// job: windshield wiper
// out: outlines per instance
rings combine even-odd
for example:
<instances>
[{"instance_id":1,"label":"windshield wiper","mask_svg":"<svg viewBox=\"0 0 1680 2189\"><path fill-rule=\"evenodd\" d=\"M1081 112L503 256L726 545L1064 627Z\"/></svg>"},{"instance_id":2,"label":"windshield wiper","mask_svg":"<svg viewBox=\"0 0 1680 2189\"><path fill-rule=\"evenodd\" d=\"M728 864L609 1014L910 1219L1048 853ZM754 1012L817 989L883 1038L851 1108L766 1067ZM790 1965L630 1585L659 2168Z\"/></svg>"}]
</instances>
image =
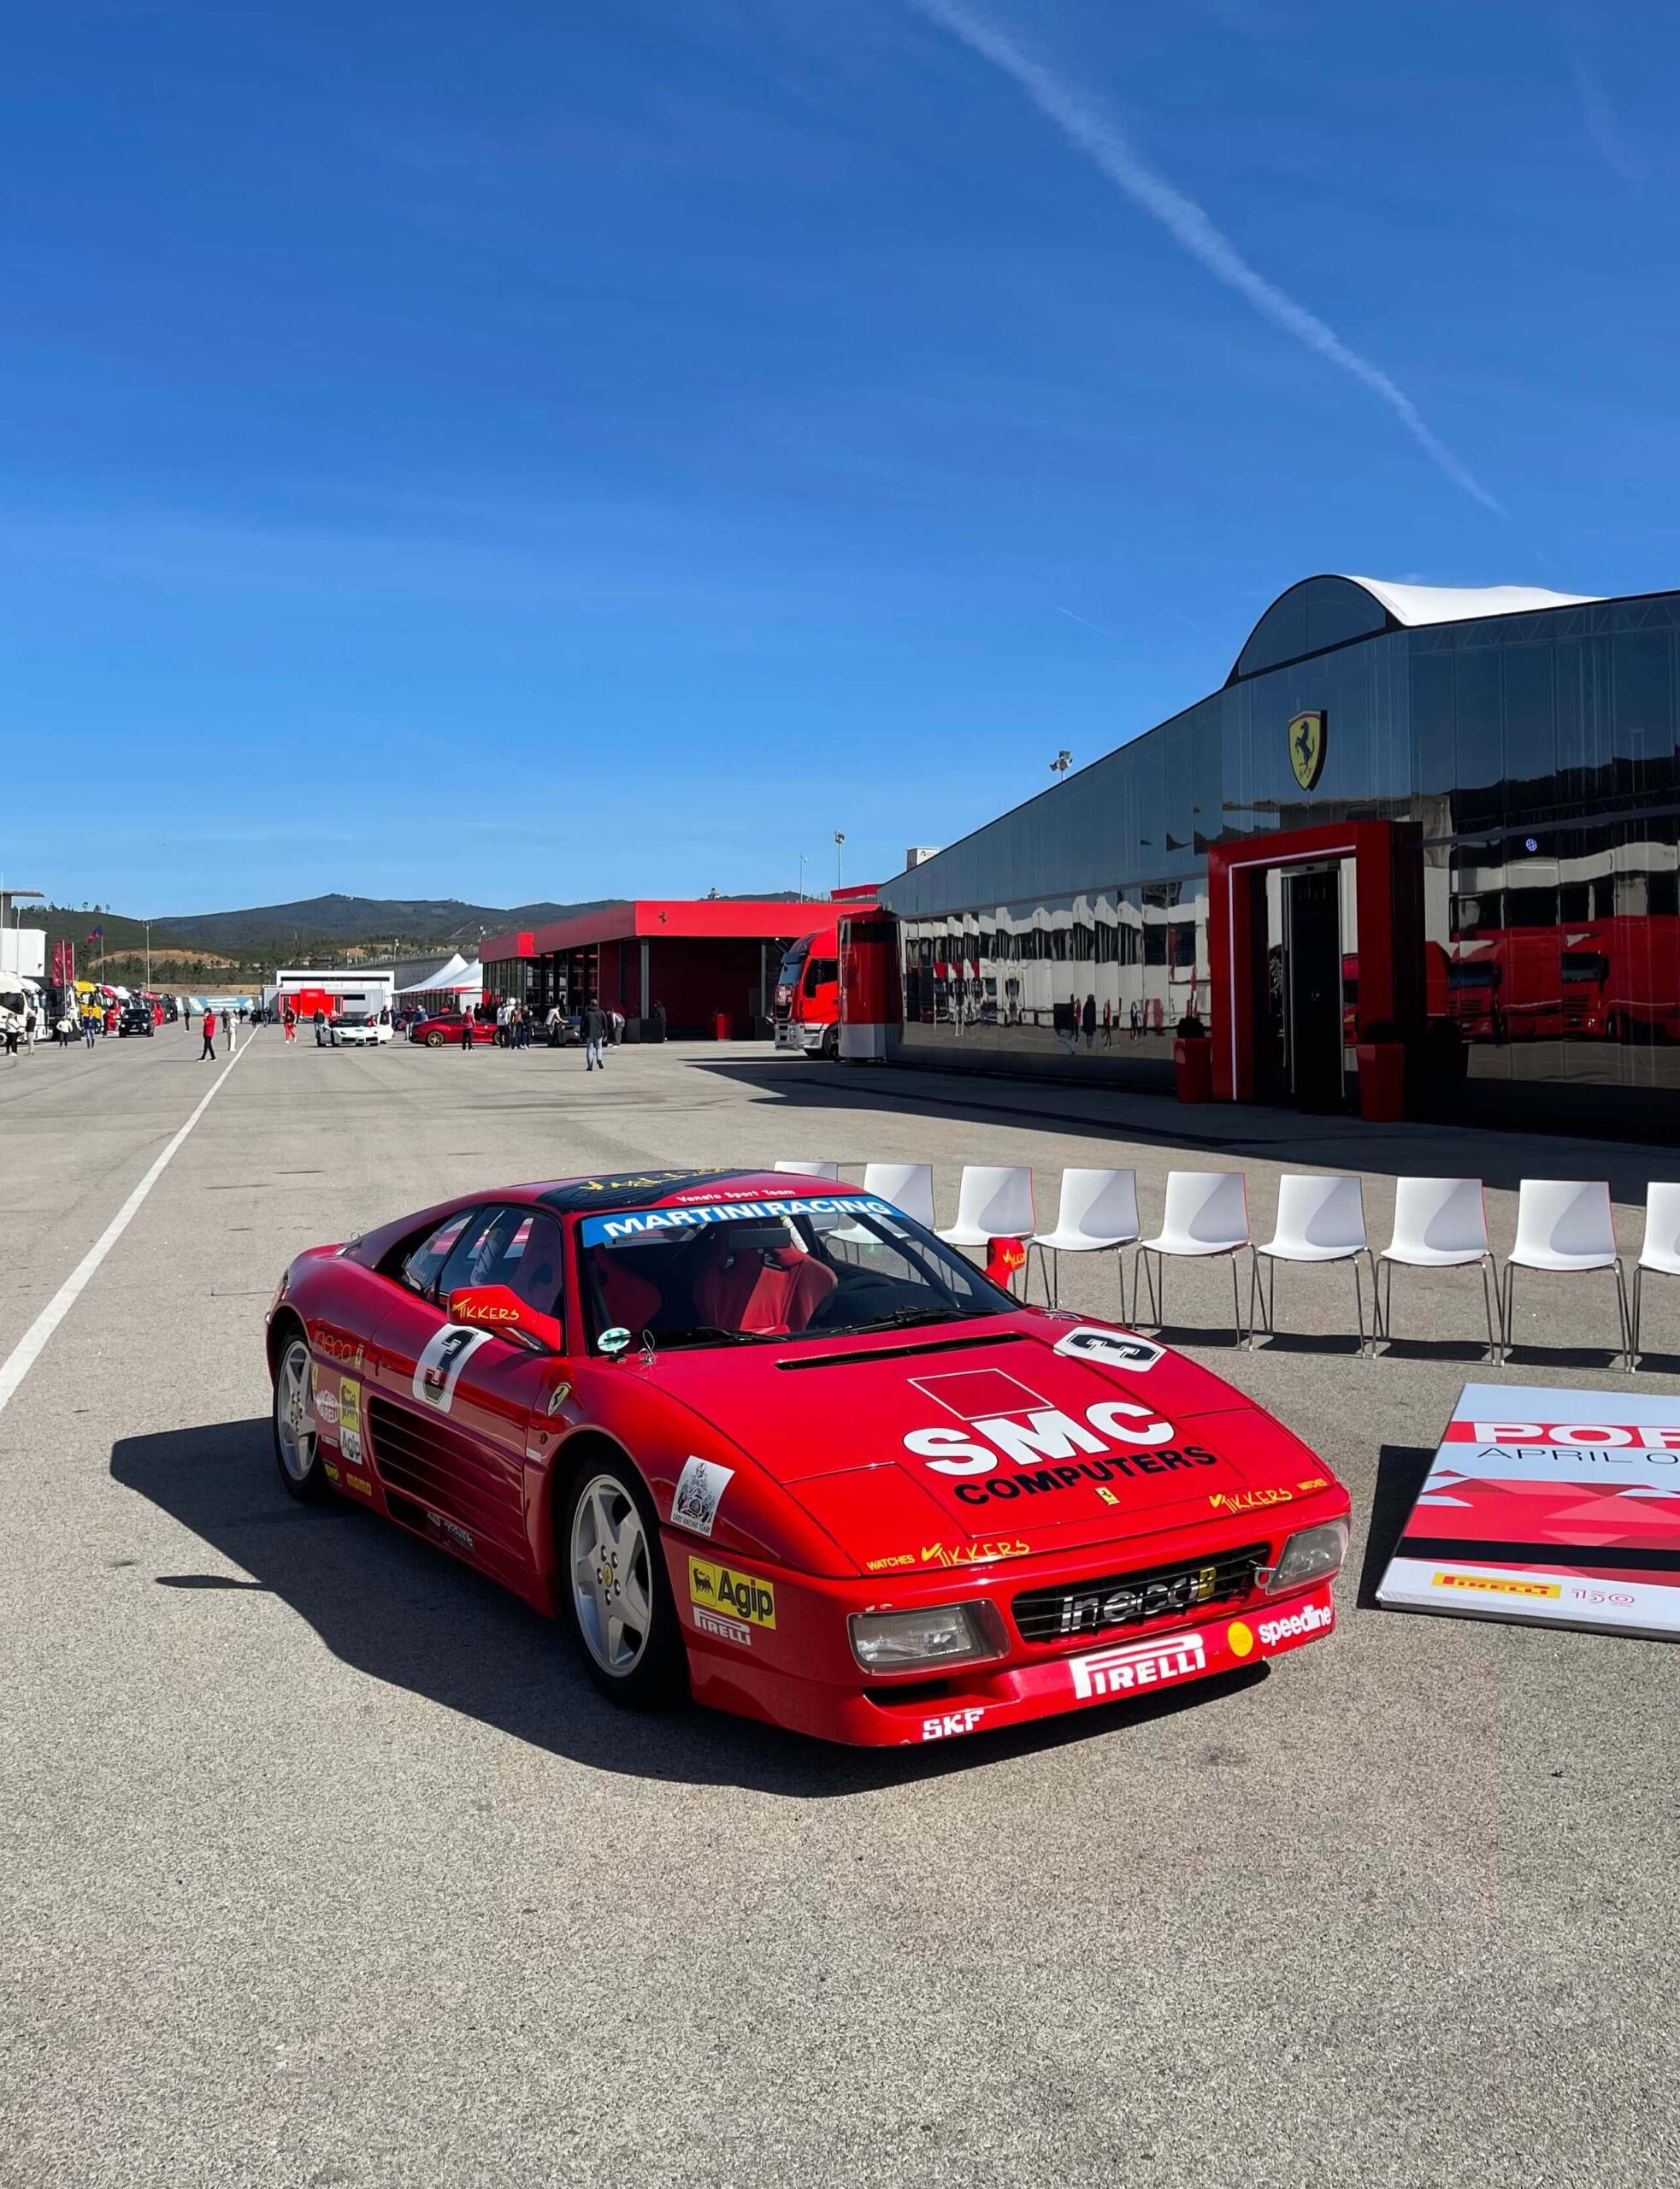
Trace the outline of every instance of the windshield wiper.
<instances>
[{"instance_id":1,"label":"windshield wiper","mask_svg":"<svg viewBox=\"0 0 1680 2189\"><path fill-rule=\"evenodd\" d=\"M652 1333L653 1342L658 1350L677 1348L692 1344L747 1344L764 1342L768 1334L726 1330L713 1326L691 1326L684 1329Z\"/></svg>"},{"instance_id":2,"label":"windshield wiper","mask_svg":"<svg viewBox=\"0 0 1680 2189\"><path fill-rule=\"evenodd\" d=\"M887 1316L846 1326L849 1331L857 1332L908 1327L922 1324L977 1319L989 1316L998 1312L987 1307L965 1308L953 1305L941 1307L923 1307L902 1309Z\"/></svg>"}]
</instances>

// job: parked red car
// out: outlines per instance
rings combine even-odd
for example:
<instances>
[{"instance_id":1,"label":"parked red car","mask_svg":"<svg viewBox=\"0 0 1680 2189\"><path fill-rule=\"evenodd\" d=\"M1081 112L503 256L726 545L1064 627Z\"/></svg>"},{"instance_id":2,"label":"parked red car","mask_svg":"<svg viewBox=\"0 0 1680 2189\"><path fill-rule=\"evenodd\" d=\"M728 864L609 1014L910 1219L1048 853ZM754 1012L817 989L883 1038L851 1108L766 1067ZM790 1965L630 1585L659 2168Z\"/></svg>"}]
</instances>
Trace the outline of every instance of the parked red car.
<instances>
[{"instance_id":1,"label":"parked red car","mask_svg":"<svg viewBox=\"0 0 1680 2189\"><path fill-rule=\"evenodd\" d=\"M442 1013L418 1020L410 1029L409 1038L411 1041L433 1048L462 1044L463 1015L459 1013ZM496 1041L498 1030L494 1024L474 1020L472 1040L475 1045Z\"/></svg>"},{"instance_id":2,"label":"parked red car","mask_svg":"<svg viewBox=\"0 0 1680 2189\"><path fill-rule=\"evenodd\" d=\"M513 1187L447 1202L292 1262L267 1319L276 1460L292 1496L365 1503L569 1623L591 1677L614 1702L645 1708L683 1696L835 1741L884 1745L939 1739L1127 1697L1270 1658L1328 1633L1347 1533L1347 1494L1305 1443L1219 1378L1157 1343L1107 1325L1021 1305L891 1205L852 1189L785 1174L677 1171Z\"/></svg>"}]
</instances>

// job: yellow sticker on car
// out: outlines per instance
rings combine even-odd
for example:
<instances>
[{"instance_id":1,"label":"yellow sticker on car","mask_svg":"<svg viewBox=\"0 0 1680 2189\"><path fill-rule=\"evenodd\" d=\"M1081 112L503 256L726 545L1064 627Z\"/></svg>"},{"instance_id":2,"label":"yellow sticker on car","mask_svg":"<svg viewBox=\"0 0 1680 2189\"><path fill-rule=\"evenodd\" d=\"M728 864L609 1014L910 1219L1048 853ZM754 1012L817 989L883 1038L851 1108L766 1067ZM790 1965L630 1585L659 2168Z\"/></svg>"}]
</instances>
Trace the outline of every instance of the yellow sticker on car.
<instances>
[{"instance_id":1,"label":"yellow sticker on car","mask_svg":"<svg viewBox=\"0 0 1680 2189\"><path fill-rule=\"evenodd\" d=\"M775 1588L772 1584L762 1578L691 1555L688 1561L690 1598L694 1604L753 1626L772 1630L776 1626Z\"/></svg>"}]
</instances>

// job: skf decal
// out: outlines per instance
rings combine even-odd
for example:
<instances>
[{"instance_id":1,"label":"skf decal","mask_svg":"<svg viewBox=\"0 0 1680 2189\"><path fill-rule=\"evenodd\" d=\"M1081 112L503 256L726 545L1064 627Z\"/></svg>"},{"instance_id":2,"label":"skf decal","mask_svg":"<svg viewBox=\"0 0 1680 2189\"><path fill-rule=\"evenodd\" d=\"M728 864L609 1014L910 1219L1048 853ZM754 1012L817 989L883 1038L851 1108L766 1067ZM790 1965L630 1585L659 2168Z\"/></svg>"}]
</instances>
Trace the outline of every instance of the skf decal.
<instances>
[{"instance_id":1,"label":"skf decal","mask_svg":"<svg viewBox=\"0 0 1680 2189\"><path fill-rule=\"evenodd\" d=\"M427 1342L420 1356L410 1382L415 1400L445 1413L451 1411L459 1375L475 1352L488 1341L489 1333L446 1322Z\"/></svg>"},{"instance_id":2,"label":"skf decal","mask_svg":"<svg viewBox=\"0 0 1680 2189\"><path fill-rule=\"evenodd\" d=\"M978 1726L984 1716L983 1706L969 1706L964 1708L923 1720L921 1738L927 1742L970 1733Z\"/></svg>"},{"instance_id":3,"label":"skf decal","mask_svg":"<svg viewBox=\"0 0 1680 2189\"><path fill-rule=\"evenodd\" d=\"M1559 1599L1563 1592L1559 1584L1494 1576L1436 1572L1432 1578L1432 1587L1506 1594L1530 1598Z\"/></svg>"},{"instance_id":4,"label":"skf decal","mask_svg":"<svg viewBox=\"0 0 1680 2189\"><path fill-rule=\"evenodd\" d=\"M1293 1501L1296 1493L1286 1488L1276 1487L1232 1493L1212 1493L1207 1502L1213 1511L1235 1515Z\"/></svg>"},{"instance_id":5,"label":"skf decal","mask_svg":"<svg viewBox=\"0 0 1680 2189\"><path fill-rule=\"evenodd\" d=\"M733 1477L734 1470L696 1456L687 1457L675 1486L671 1514L672 1524L707 1538L711 1535L722 1495Z\"/></svg>"},{"instance_id":6,"label":"skf decal","mask_svg":"<svg viewBox=\"0 0 1680 2189\"><path fill-rule=\"evenodd\" d=\"M1136 1372L1147 1371L1164 1357L1164 1348L1145 1339L1098 1325L1081 1325L1067 1331L1052 1349L1058 1354L1082 1358Z\"/></svg>"},{"instance_id":7,"label":"skf decal","mask_svg":"<svg viewBox=\"0 0 1680 2189\"><path fill-rule=\"evenodd\" d=\"M750 1626L735 1620L724 1617L697 1603L692 1608L693 1622L698 1630L743 1648L752 1648L752 1630Z\"/></svg>"},{"instance_id":8,"label":"skf decal","mask_svg":"<svg viewBox=\"0 0 1680 2189\"><path fill-rule=\"evenodd\" d=\"M1206 1670L1205 1649L1201 1634L1191 1633L1158 1641L1110 1649L1070 1660L1070 1667L1075 1696L1082 1702L1152 1685L1170 1684Z\"/></svg>"},{"instance_id":9,"label":"skf decal","mask_svg":"<svg viewBox=\"0 0 1680 2189\"><path fill-rule=\"evenodd\" d=\"M774 1630L776 1626L775 1588L768 1580L722 1565L700 1560L691 1555L688 1561L690 1599L696 1605L748 1625Z\"/></svg>"}]
</instances>

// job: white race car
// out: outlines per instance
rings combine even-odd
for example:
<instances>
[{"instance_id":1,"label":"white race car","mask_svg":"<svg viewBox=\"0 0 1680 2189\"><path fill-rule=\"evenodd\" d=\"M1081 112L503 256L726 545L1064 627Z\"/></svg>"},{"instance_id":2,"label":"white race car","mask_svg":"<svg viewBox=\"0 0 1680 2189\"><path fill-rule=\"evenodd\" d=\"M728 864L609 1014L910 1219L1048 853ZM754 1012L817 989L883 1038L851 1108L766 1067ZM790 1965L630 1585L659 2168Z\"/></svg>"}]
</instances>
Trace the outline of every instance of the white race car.
<instances>
[{"instance_id":1,"label":"white race car","mask_svg":"<svg viewBox=\"0 0 1680 2189\"><path fill-rule=\"evenodd\" d=\"M393 1039L393 1029L388 1021L382 1021L375 1013L352 1012L344 1014L331 1023L330 1039L337 1046L375 1046L391 1043Z\"/></svg>"}]
</instances>

